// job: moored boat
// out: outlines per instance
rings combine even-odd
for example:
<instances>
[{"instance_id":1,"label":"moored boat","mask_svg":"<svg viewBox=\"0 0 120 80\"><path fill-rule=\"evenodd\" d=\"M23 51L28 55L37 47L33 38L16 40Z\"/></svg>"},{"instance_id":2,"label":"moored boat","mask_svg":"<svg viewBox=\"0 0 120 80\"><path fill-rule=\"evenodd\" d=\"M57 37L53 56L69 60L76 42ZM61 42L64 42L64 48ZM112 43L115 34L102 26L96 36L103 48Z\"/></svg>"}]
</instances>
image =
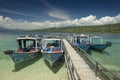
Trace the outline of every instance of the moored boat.
<instances>
[{"instance_id":1,"label":"moored boat","mask_svg":"<svg viewBox=\"0 0 120 80\"><path fill-rule=\"evenodd\" d=\"M90 42L89 41L89 37L88 36L83 34L79 35L75 35L75 33L72 40L72 44L78 47L79 47L85 51L89 51L88 50L90 46L89 47Z\"/></svg>"},{"instance_id":2,"label":"moored boat","mask_svg":"<svg viewBox=\"0 0 120 80\"><path fill-rule=\"evenodd\" d=\"M17 50L9 50L4 52L4 53L9 55L15 63L18 63L23 61L29 59L33 58L39 55L40 55L41 47L41 40L42 36L36 36L38 35L32 36L26 35L28 36L21 36L17 38L17 42L18 46Z\"/></svg>"},{"instance_id":3,"label":"moored boat","mask_svg":"<svg viewBox=\"0 0 120 80\"><path fill-rule=\"evenodd\" d=\"M54 62L58 60L62 57L63 53L62 42L62 40L57 38L46 38L42 40L42 50L41 51L43 58L47 60L50 64L50 66L52 66Z\"/></svg>"},{"instance_id":4,"label":"moored boat","mask_svg":"<svg viewBox=\"0 0 120 80\"><path fill-rule=\"evenodd\" d=\"M91 38L90 36L90 41L91 45L90 43L90 49L92 49L97 50L103 52L101 51L105 51L103 50L107 48L107 47L111 47L112 45L112 43L110 42L106 42L106 44L103 44L102 41L102 37L96 36L92 36Z\"/></svg>"}]
</instances>

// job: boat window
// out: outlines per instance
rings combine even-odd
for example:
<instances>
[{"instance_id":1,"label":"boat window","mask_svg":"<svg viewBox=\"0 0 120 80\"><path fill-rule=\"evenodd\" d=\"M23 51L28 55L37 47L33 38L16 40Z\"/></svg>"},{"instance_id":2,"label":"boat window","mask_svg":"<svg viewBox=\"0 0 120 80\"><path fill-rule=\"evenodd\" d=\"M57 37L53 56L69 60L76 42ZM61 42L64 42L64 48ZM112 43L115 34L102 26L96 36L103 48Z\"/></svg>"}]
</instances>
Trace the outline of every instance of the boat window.
<instances>
[{"instance_id":1,"label":"boat window","mask_svg":"<svg viewBox=\"0 0 120 80\"><path fill-rule=\"evenodd\" d=\"M44 40L43 43L43 48L50 46L59 47L60 47L61 43L61 41L59 40Z\"/></svg>"},{"instance_id":2,"label":"boat window","mask_svg":"<svg viewBox=\"0 0 120 80\"><path fill-rule=\"evenodd\" d=\"M102 43L101 42L102 39L100 38L91 38L91 42L94 44Z\"/></svg>"},{"instance_id":3,"label":"boat window","mask_svg":"<svg viewBox=\"0 0 120 80\"><path fill-rule=\"evenodd\" d=\"M40 47L41 45L41 40L39 38L37 41L37 47Z\"/></svg>"},{"instance_id":4,"label":"boat window","mask_svg":"<svg viewBox=\"0 0 120 80\"><path fill-rule=\"evenodd\" d=\"M36 45L35 40L26 40L26 47L32 46L30 47L35 47L35 43Z\"/></svg>"},{"instance_id":5,"label":"boat window","mask_svg":"<svg viewBox=\"0 0 120 80\"><path fill-rule=\"evenodd\" d=\"M29 50L31 49L35 49L36 44L35 40L31 39L21 39L19 40L18 41L18 49L20 49L24 51L25 52L31 51Z\"/></svg>"},{"instance_id":6,"label":"boat window","mask_svg":"<svg viewBox=\"0 0 120 80\"><path fill-rule=\"evenodd\" d=\"M18 45L19 49L22 49L22 41L20 40L18 40Z\"/></svg>"},{"instance_id":7,"label":"boat window","mask_svg":"<svg viewBox=\"0 0 120 80\"><path fill-rule=\"evenodd\" d=\"M77 38L77 43L80 44L80 39Z\"/></svg>"}]
</instances>

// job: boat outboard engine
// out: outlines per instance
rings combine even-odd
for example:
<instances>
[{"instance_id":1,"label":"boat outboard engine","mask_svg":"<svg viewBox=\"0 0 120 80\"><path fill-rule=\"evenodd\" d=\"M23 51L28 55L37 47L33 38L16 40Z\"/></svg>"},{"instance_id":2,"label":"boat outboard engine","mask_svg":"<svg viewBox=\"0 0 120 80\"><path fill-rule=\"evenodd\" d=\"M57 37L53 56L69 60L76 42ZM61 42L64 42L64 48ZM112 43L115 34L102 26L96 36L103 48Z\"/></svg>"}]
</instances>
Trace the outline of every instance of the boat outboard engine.
<instances>
[{"instance_id":1,"label":"boat outboard engine","mask_svg":"<svg viewBox=\"0 0 120 80\"><path fill-rule=\"evenodd\" d=\"M4 51L4 54L9 55L7 54L12 54L13 52L13 50L8 50Z\"/></svg>"},{"instance_id":2,"label":"boat outboard engine","mask_svg":"<svg viewBox=\"0 0 120 80\"><path fill-rule=\"evenodd\" d=\"M110 46L111 48L112 44L111 42L107 42L106 44L109 48Z\"/></svg>"}]
</instances>

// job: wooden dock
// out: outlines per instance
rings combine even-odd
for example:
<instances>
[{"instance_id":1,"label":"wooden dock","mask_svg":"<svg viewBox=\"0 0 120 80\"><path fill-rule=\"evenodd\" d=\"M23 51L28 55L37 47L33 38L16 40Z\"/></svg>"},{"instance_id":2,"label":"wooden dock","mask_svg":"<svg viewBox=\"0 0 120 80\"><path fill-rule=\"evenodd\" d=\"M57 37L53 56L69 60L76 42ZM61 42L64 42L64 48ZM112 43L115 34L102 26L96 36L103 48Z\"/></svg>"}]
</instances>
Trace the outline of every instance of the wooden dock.
<instances>
[{"instance_id":1,"label":"wooden dock","mask_svg":"<svg viewBox=\"0 0 120 80\"><path fill-rule=\"evenodd\" d=\"M72 80L100 80L95 74L94 72L82 58L78 53L77 55L77 53L74 49L69 43L66 39L63 39L63 41L65 49L65 59L67 67L69 70L68 69L69 79Z\"/></svg>"}]
</instances>

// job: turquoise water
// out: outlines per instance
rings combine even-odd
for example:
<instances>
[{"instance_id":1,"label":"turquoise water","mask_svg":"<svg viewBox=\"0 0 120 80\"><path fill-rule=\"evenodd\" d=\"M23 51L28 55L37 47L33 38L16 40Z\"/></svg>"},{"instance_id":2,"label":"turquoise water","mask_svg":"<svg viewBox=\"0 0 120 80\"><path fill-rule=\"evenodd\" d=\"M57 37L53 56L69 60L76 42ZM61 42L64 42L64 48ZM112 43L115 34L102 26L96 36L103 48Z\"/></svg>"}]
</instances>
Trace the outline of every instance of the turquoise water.
<instances>
[{"instance_id":1,"label":"turquoise water","mask_svg":"<svg viewBox=\"0 0 120 80\"><path fill-rule=\"evenodd\" d=\"M11 50L16 49L16 38L19 37L17 36L22 34L14 34L0 33L0 80L68 80L67 70L64 60L60 61L57 61L52 68L50 67L48 62L44 60L41 56L39 56L33 59L26 61L23 62L15 65L11 58L7 55L6 55L2 53L6 50Z\"/></svg>"},{"instance_id":2,"label":"turquoise water","mask_svg":"<svg viewBox=\"0 0 120 80\"><path fill-rule=\"evenodd\" d=\"M10 50L16 49L16 39L19 35L23 35L28 33L21 33L17 34L13 33L13 34L4 33L0 33L0 80L68 80L67 70L65 65L64 61L58 61L53 68L50 68L50 67L47 62L41 56L31 60L29 60L20 64L16 65L15 66L12 60L8 55L4 55L3 53L4 51L9 49ZM108 41L112 42L112 46L104 50L104 52L99 52L91 50L90 49L89 53L91 57L91 58L99 62L100 63L108 69L119 76L120 76L120 34L98 34L103 37L103 43L106 43ZM15 67L19 68L18 69L18 71L15 71ZM59 35L65 37L64 33ZM48 32L47 34L49 34ZM52 34L54 34L53 32Z\"/></svg>"},{"instance_id":3,"label":"turquoise water","mask_svg":"<svg viewBox=\"0 0 120 80\"><path fill-rule=\"evenodd\" d=\"M92 58L93 59L96 61L98 61L100 63L109 70L115 74L120 77L120 34L104 34L106 35L102 34L104 35L100 35L103 36L103 43L106 43L108 41L112 42L112 46L110 47L109 47L102 52L99 52L91 50L88 52Z\"/></svg>"}]
</instances>

